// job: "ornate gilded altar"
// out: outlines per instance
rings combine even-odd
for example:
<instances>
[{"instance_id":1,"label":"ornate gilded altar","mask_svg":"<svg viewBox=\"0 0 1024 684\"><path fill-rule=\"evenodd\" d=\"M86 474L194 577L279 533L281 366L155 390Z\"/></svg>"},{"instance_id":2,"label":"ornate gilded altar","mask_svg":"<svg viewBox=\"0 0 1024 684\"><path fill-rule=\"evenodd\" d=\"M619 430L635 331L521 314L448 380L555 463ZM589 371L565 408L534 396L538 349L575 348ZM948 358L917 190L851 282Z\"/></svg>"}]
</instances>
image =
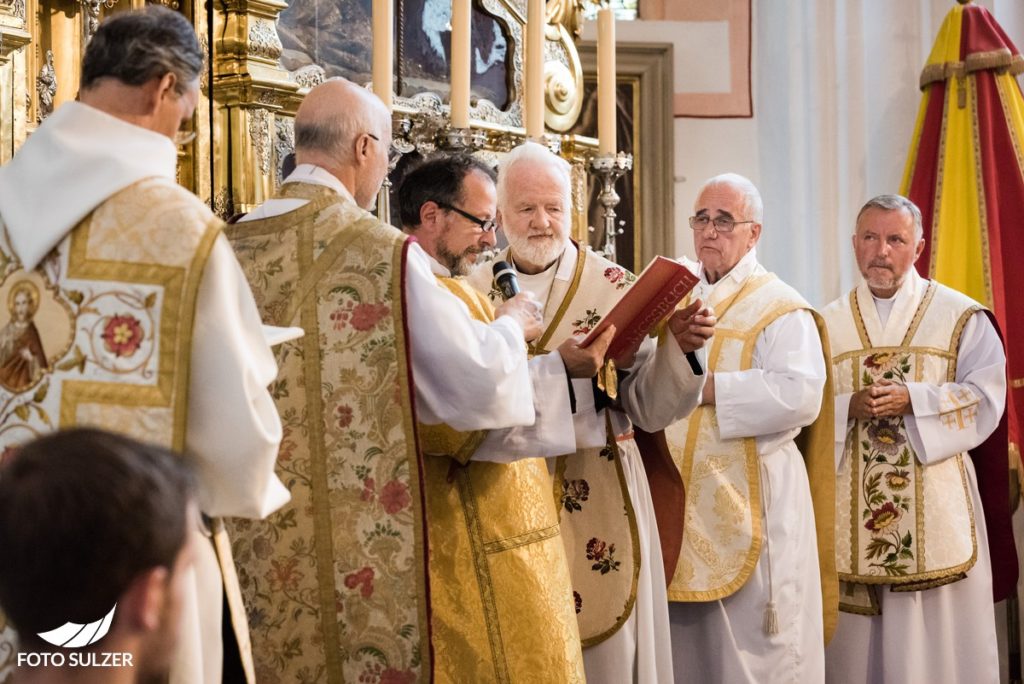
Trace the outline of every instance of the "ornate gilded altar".
<instances>
[{"instance_id":1,"label":"ornate gilded altar","mask_svg":"<svg viewBox=\"0 0 1024 684\"><path fill-rule=\"evenodd\" d=\"M270 197L280 179L280 162L293 146L293 116L305 92L328 76L344 75L358 82L369 82L368 57L370 0L214 0L209 5L190 0L161 0L192 20L207 56L207 67L201 78L202 96L193 121L197 137L180 151L179 180L224 217L249 210ZM146 0L0 0L0 163L7 161L52 109L76 97L83 48L100 20L109 14L144 5ZM444 0L396 0L396 31L400 37L396 63L396 143L424 154L445 143L448 114ZM499 154L524 140L523 104L525 0L474 0L474 46L478 69L502 62L489 86L474 75L471 126L485 154ZM567 133L577 121L583 101L583 72L576 44L584 0L546 0L545 91L547 142L574 164L575 236L587 241L587 163L596 149L595 139ZM340 48L330 40L340 24L349 32ZM415 57L432 52L434 63ZM478 29L484 42L477 46Z\"/></svg>"}]
</instances>

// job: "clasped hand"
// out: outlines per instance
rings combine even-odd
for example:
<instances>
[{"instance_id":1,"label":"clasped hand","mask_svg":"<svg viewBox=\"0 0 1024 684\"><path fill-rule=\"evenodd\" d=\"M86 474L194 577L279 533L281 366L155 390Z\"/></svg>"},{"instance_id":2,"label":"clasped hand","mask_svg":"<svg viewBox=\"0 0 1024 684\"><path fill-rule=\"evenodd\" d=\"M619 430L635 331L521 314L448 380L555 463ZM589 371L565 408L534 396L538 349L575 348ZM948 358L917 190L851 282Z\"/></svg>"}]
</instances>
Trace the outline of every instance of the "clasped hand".
<instances>
[{"instance_id":1,"label":"clasped hand","mask_svg":"<svg viewBox=\"0 0 1024 684\"><path fill-rule=\"evenodd\" d=\"M911 398L908 388L904 385L883 379L862 390L852 394L847 415L851 419L867 419L912 414Z\"/></svg>"}]
</instances>

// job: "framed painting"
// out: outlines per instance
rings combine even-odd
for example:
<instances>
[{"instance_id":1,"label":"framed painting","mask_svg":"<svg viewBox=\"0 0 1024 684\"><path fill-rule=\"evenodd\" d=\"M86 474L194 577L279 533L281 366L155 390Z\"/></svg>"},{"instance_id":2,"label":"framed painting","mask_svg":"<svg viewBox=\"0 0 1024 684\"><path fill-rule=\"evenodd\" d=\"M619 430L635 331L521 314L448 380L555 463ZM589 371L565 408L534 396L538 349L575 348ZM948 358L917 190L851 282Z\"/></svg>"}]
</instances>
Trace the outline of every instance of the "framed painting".
<instances>
[{"instance_id":1,"label":"framed painting","mask_svg":"<svg viewBox=\"0 0 1024 684\"><path fill-rule=\"evenodd\" d=\"M337 0L333 2L318 0L291 0L280 16L277 28L283 48L281 63L289 71L296 72L311 65L320 65L328 78L339 76L361 83L370 82L372 59L372 0ZM424 92L433 92L446 101L450 92L449 76L451 0L397 0L395 7L395 90L399 97L411 97ZM507 108L513 98L510 86L512 33L506 22L474 3L472 19L472 43L471 97L490 101L501 110Z\"/></svg>"}]
</instances>

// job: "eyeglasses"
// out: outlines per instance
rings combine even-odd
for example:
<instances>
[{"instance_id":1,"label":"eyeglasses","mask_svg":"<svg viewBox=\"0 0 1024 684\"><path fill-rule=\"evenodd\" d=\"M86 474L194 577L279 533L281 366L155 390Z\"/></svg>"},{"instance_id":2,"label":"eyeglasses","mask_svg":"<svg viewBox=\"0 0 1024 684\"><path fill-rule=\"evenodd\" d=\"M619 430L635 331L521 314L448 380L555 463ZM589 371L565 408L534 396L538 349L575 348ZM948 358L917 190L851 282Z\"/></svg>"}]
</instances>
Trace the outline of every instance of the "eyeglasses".
<instances>
[{"instance_id":1,"label":"eyeglasses","mask_svg":"<svg viewBox=\"0 0 1024 684\"><path fill-rule=\"evenodd\" d=\"M174 141L175 145L180 147L191 143L196 137L197 133L194 131L188 131L180 130L175 133Z\"/></svg>"},{"instance_id":2,"label":"eyeglasses","mask_svg":"<svg viewBox=\"0 0 1024 684\"><path fill-rule=\"evenodd\" d=\"M706 215L688 217L690 228L696 231L702 231L709 227L709 223L713 225L716 232L721 233L731 233L737 225L752 223L758 223L751 220L743 221L736 221L729 217L725 216L718 216L713 219Z\"/></svg>"},{"instance_id":3,"label":"eyeglasses","mask_svg":"<svg viewBox=\"0 0 1024 684\"><path fill-rule=\"evenodd\" d=\"M436 204L443 209L449 210L455 212L479 226L483 233L496 232L497 226L495 219L482 219L461 209L440 201L435 201Z\"/></svg>"}]
</instances>

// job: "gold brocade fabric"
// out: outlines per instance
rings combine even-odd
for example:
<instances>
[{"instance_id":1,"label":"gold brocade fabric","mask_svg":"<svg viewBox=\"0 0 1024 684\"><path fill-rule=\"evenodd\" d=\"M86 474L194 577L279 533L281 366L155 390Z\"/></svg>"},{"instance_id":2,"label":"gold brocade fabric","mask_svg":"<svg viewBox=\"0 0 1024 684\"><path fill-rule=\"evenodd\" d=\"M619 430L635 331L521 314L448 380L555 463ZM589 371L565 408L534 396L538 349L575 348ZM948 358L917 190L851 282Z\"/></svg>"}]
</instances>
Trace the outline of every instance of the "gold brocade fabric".
<instances>
[{"instance_id":1,"label":"gold brocade fabric","mask_svg":"<svg viewBox=\"0 0 1024 684\"><path fill-rule=\"evenodd\" d=\"M292 682L427 681L431 674L426 545L421 489L422 471L416 447L406 332L403 321L404 263L407 237L324 186L288 182L278 196L309 200L306 205L278 217L232 225L228 232L266 323L302 326L306 336L275 348L281 373L271 389L285 429L276 472L292 493L290 503L264 521L232 521L238 572L249 612L258 679L261 683Z\"/></svg>"},{"instance_id":2,"label":"gold brocade fabric","mask_svg":"<svg viewBox=\"0 0 1024 684\"><path fill-rule=\"evenodd\" d=\"M637 450L631 437L620 443L609 433L605 447L587 449L559 458L554 485L554 495L572 579L580 634L584 648L592 646L610 637L624 624L633 611L640 568L640 550L636 519L622 467L620 449ZM536 353L549 353L570 336L588 334L637 279L633 274L589 250L567 249L564 258L577 257L570 282L555 279L544 313L545 330L534 346ZM487 268L481 268L469 279L479 291L486 292L493 303L500 303L501 295L492 285ZM507 252L503 251L497 258L507 259Z\"/></svg>"},{"instance_id":3,"label":"gold brocade fabric","mask_svg":"<svg viewBox=\"0 0 1024 684\"><path fill-rule=\"evenodd\" d=\"M668 446L685 484L686 498L682 546L675 572L669 583L668 600L686 602L709 601L731 596L746 583L757 564L763 539L760 470L755 438L720 440L715 406L700 406L689 416L666 429ZM731 290L716 288L710 303L719 318L707 361L712 372L743 371L751 368L755 346L761 331L784 314L806 309L819 319L798 293L761 268ZM828 381L822 410L814 424L804 429L797 442L805 460L815 510L822 583L825 634L828 639L834 626L837 590L832 555L832 510L834 506L833 447L833 412ZM818 328L826 356L829 346L823 323L819 321Z\"/></svg>"},{"instance_id":4,"label":"gold brocade fabric","mask_svg":"<svg viewBox=\"0 0 1024 684\"><path fill-rule=\"evenodd\" d=\"M222 224L199 199L168 179L151 178L135 183L104 201L59 243L34 271L24 271L3 235L0 239L0 301L7 303L0 314L0 458L17 445L60 428L85 425L109 429L180 451L185 444L193 323L200 278ZM244 657L248 655L248 636L231 557L221 552L228 550L219 520L213 527L229 605L241 628L237 636ZM11 628L0 627L0 681L4 681L14 665Z\"/></svg>"},{"instance_id":5,"label":"gold brocade fabric","mask_svg":"<svg viewBox=\"0 0 1024 684\"><path fill-rule=\"evenodd\" d=\"M924 589L960 580L977 559L974 516L963 453L926 467L915 453L903 418L898 416L855 421L847 436L843 461L837 473L836 543L838 577L846 583L891 585L893 591ZM836 393L856 393L883 379L898 383L921 382L939 385L955 381L957 352L965 323L975 313L983 309L976 302L950 289L933 282L924 287L916 307L908 310L907 320L890 321L903 341L896 347L874 343L863 322L862 306L875 306L869 295L866 302L857 288L825 311L833 344ZM968 393L943 398L941 418L948 429L955 430L975 421L978 398ZM877 609L877 602L863 600L864 592L849 588L841 607L850 612L869 613Z\"/></svg>"},{"instance_id":6,"label":"gold brocade fabric","mask_svg":"<svg viewBox=\"0 0 1024 684\"><path fill-rule=\"evenodd\" d=\"M460 433L444 425L418 427L424 454L428 533L430 542L431 618L436 682L517 682L581 682L585 680L568 567L551 490L551 479L544 459L525 459L506 464L468 460L485 433ZM459 279L441 277L437 281L466 303L473 318L487 322L494 320L491 303ZM457 462L447 455L469 451Z\"/></svg>"}]
</instances>

